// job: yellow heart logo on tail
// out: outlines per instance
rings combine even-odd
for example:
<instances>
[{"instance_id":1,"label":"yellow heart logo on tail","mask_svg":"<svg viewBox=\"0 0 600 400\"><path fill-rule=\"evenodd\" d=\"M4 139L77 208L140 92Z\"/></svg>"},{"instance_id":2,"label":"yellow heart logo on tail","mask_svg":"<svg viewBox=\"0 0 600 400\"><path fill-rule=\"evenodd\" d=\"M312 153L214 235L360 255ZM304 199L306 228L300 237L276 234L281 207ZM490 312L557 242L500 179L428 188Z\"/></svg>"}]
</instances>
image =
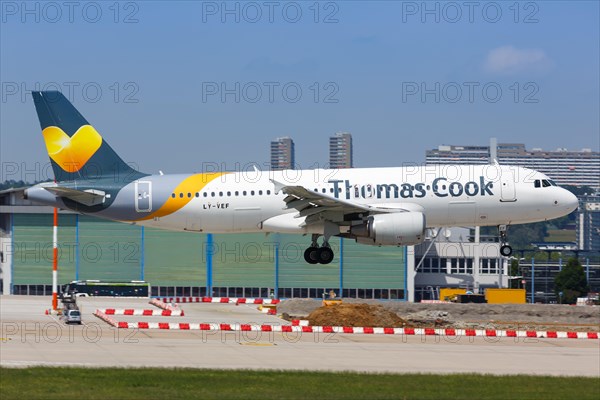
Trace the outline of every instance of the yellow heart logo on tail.
<instances>
[{"instance_id":1,"label":"yellow heart logo on tail","mask_svg":"<svg viewBox=\"0 0 600 400\"><path fill-rule=\"evenodd\" d=\"M54 126L49 126L43 130L43 134L49 156L55 162L65 171L71 173L78 172L96 152L100 147L102 143L102 138L98 132L90 125L82 125L71 138L61 128Z\"/></svg>"}]
</instances>

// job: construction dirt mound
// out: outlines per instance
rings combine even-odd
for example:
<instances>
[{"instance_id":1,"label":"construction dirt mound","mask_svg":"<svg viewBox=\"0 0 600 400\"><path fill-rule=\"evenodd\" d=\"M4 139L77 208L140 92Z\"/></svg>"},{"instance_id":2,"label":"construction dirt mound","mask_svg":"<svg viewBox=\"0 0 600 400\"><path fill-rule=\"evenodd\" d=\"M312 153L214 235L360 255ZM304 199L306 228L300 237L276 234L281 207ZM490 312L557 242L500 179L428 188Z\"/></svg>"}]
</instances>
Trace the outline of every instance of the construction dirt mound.
<instances>
[{"instance_id":1,"label":"construction dirt mound","mask_svg":"<svg viewBox=\"0 0 600 400\"><path fill-rule=\"evenodd\" d=\"M314 299L286 299L277 307L285 320L308 319L312 325L343 326L401 327L447 328L464 329L501 329L600 332L600 306L580 306L537 304L433 304L357 299L344 299L344 304L328 307L322 307L322 301Z\"/></svg>"},{"instance_id":2,"label":"construction dirt mound","mask_svg":"<svg viewBox=\"0 0 600 400\"><path fill-rule=\"evenodd\" d=\"M323 306L313 311L307 318L312 326L337 326L360 327L408 327L407 322L401 318L395 313L386 309L381 305L357 304L342 304L333 306Z\"/></svg>"}]
</instances>

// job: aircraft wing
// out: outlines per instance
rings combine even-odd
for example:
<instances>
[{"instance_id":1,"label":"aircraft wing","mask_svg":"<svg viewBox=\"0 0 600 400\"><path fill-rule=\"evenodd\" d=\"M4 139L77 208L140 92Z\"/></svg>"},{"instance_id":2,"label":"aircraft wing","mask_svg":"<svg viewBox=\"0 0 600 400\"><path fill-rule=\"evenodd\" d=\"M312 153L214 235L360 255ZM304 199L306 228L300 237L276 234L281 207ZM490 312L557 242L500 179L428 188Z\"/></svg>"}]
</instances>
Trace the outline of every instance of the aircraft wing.
<instances>
[{"instance_id":1,"label":"aircraft wing","mask_svg":"<svg viewBox=\"0 0 600 400\"><path fill-rule=\"evenodd\" d=\"M53 186L49 187L45 187L46 190L60 197L64 197L87 206L91 206L98 205L104 203L105 199L105 192L98 190L91 189L82 191L74 189L57 186Z\"/></svg>"},{"instance_id":2,"label":"aircraft wing","mask_svg":"<svg viewBox=\"0 0 600 400\"><path fill-rule=\"evenodd\" d=\"M351 214L358 214L367 215L396 212L403 212L410 211L402 208L393 208L377 207L356 203L348 200L337 198L329 194L312 191L302 186L296 186L286 185L272 180L275 186L275 192L283 191L287 195L284 199L286 204L285 209L296 209L299 213L297 217L306 217L306 224L317 219L333 219L328 217L332 215L337 215L337 219L345 220L344 216Z\"/></svg>"}]
</instances>

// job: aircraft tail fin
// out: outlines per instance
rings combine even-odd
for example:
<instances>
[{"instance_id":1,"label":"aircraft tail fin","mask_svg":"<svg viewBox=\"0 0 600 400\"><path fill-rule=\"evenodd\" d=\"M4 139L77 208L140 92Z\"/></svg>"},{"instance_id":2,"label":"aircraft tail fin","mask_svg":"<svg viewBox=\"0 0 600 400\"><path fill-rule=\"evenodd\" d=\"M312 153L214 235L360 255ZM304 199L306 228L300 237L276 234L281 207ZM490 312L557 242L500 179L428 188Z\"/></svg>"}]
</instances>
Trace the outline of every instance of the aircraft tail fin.
<instances>
[{"instance_id":1,"label":"aircraft tail fin","mask_svg":"<svg viewBox=\"0 0 600 400\"><path fill-rule=\"evenodd\" d=\"M34 91L32 94L48 153L55 176L56 182L82 180L111 179L117 182L125 182L134 180L143 175L123 161L94 128L78 111L62 93L57 91Z\"/></svg>"}]
</instances>

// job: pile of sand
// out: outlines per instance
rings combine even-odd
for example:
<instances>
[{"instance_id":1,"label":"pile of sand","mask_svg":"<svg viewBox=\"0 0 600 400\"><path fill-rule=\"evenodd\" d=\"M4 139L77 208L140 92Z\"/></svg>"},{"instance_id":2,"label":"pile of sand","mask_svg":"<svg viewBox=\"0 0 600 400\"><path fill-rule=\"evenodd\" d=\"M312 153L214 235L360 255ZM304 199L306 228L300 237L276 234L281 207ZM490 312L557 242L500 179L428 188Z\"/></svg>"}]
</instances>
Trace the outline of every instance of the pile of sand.
<instances>
[{"instance_id":1,"label":"pile of sand","mask_svg":"<svg viewBox=\"0 0 600 400\"><path fill-rule=\"evenodd\" d=\"M310 313L307 318L312 326L338 326L361 327L396 327L400 328L408 326L407 322L401 318L395 313L386 309L381 305L357 304L341 304L333 306L324 306L317 309Z\"/></svg>"}]
</instances>

